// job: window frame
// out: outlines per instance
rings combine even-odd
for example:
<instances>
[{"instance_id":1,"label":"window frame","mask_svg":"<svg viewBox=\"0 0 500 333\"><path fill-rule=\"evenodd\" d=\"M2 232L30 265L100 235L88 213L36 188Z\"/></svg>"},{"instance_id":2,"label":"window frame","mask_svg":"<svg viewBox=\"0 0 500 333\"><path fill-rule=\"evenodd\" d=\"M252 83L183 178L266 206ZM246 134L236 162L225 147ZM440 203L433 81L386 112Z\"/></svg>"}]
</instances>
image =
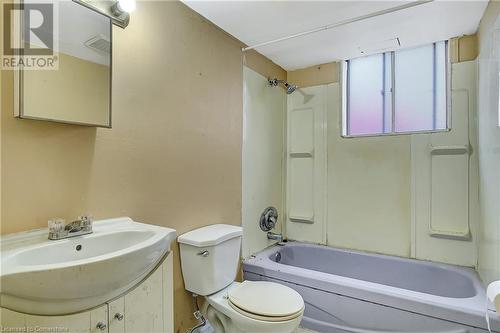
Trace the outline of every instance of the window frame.
<instances>
[{"instance_id":1,"label":"window frame","mask_svg":"<svg viewBox=\"0 0 500 333\"><path fill-rule=\"evenodd\" d=\"M392 125L391 132L385 133L362 134L348 135L348 120L349 116L348 107L348 80L349 60L356 59L354 58L341 61L340 66L340 87L341 93L340 104L341 112L339 124L342 138L356 138L369 137L392 136L440 133L450 132L452 128L451 88L451 79L452 73L451 69L450 44L449 39L445 41L445 55L446 59L445 63L446 81L445 95L446 105L446 129L425 130L398 132L395 131L395 117L396 113L395 108L395 52L399 50L386 51L367 55L365 56L390 53L392 66L391 71L391 83L392 89L391 93L392 107L391 111L392 121ZM405 48L408 50L414 49L426 45L421 45L415 47ZM441 40L430 44L442 42Z\"/></svg>"}]
</instances>

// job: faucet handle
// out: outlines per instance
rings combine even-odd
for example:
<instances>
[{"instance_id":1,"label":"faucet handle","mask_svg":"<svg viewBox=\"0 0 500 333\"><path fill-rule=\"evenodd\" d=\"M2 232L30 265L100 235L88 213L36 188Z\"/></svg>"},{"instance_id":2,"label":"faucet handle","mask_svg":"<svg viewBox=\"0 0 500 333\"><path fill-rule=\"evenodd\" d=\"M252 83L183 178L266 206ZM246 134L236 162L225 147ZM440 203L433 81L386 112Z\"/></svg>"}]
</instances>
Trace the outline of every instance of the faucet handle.
<instances>
[{"instance_id":1,"label":"faucet handle","mask_svg":"<svg viewBox=\"0 0 500 333\"><path fill-rule=\"evenodd\" d=\"M272 207L267 207L262 213L260 217L259 223L261 230L267 232L274 228L277 222L278 216L278 212L276 208L271 206Z\"/></svg>"},{"instance_id":2,"label":"faucet handle","mask_svg":"<svg viewBox=\"0 0 500 333\"><path fill-rule=\"evenodd\" d=\"M81 223L82 226L87 226L92 225L94 218L93 220L93 216L89 215L81 215L83 216L79 216L78 219Z\"/></svg>"},{"instance_id":3,"label":"faucet handle","mask_svg":"<svg viewBox=\"0 0 500 333\"><path fill-rule=\"evenodd\" d=\"M82 215L84 216L79 216L77 221L80 227L81 228L85 230L91 231L92 229L93 217L90 215Z\"/></svg>"},{"instance_id":4,"label":"faucet handle","mask_svg":"<svg viewBox=\"0 0 500 333\"><path fill-rule=\"evenodd\" d=\"M61 218L53 218L49 220L48 221L48 228L50 232L57 233L63 231L65 226L65 220Z\"/></svg>"}]
</instances>

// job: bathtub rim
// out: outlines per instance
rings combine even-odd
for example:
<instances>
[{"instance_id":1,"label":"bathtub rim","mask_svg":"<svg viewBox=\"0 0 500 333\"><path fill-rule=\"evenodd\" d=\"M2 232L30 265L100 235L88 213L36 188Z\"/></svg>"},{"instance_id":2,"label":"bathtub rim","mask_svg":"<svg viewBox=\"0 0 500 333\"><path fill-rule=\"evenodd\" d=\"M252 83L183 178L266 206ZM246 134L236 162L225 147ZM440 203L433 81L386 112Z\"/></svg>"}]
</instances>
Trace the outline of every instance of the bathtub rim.
<instances>
[{"instance_id":1,"label":"bathtub rim","mask_svg":"<svg viewBox=\"0 0 500 333\"><path fill-rule=\"evenodd\" d=\"M258 253L243 261L243 273L248 272L279 280L349 297L371 302L450 321L465 325L487 330L485 318L486 306L486 299L485 288L477 273L471 268L427 261L347 249L342 249L318 244L290 241L283 245L274 245ZM275 262L269 257L280 249L287 246L304 247L319 247L334 251L357 254L370 257L386 258L391 260L409 262L417 262L424 265L443 268L465 276L471 280L476 292L475 297L463 298L454 298L434 295L352 278L312 270ZM500 319L494 311L489 311L491 324L493 330L500 332Z\"/></svg>"}]
</instances>

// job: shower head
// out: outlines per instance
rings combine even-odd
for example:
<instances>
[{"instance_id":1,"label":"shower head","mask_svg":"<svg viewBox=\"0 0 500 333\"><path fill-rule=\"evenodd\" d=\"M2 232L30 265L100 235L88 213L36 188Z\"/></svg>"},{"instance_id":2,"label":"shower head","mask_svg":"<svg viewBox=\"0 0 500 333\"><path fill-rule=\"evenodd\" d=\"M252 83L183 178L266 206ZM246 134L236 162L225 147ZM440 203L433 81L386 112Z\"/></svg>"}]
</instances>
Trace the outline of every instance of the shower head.
<instances>
[{"instance_id":1,"label":"shower head","mask_svg":"<svg viewBox=\"0 0 500 333\"><path fill-rule=\"evenodd\" d=\"M283 85L285 89L287 94L291 94L298 88L297 85L288 83L287 81L283 80L279 80L276 78L272 79L268 79L269 85L272 86L277 86L280 84L282 84Z\"/></svg>"},{"instance_id":2,"label":"shower head","mask_svg":"<svg viewBox=\"0 0 500 333\"><path fill-rule=\"evenodd\" d=\"M297 86L293 84L291 84L285 83L286 91L287 94L292 94L297 88Z\"/></svg>"}]
</instances>

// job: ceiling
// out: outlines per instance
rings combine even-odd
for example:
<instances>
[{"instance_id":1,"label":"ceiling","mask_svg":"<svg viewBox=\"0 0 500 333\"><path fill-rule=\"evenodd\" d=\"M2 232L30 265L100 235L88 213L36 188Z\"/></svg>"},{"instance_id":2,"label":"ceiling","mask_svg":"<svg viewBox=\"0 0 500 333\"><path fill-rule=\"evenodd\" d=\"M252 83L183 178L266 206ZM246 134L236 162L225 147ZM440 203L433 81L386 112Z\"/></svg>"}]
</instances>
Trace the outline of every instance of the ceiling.
<instances>
[{"instance_id":1,"label":"ceiling","mask_svg":"<svg viewBox=\"0 0 500 333\"><path fill-rule=\"evenodd\" d=\"M292 70L329 62L353 58L372 53L421 45L458 36L475 33L488 2L487 0L464 1L442 1L435 1L383 15L366 19L324 31L257 48L256 50L287 70ZM403 1L236 1L183 0L185 4L233 36L248 45L252 45L322 27L402 5Z\"/></svg>"},{"instance_id":2,"label":"ceiling","mask_svg":"<svg viewBox=\"0 0 500 333\"><path fill-rule=\"evenodd\" d=\"M110 41L111 27L111 20L103 15L87 8L77 3L71 1L59 0L59 51L85 60L109 66L110 60L110 54L102 53L94 50L86 46L85 42L94 37L101 35Z\"/></svg>"},{"instance_id":3,"label":"ceiling","mask_svg":"<svg viewBox=\"0 0 500 333\"><path fill-rule=\"evenodd\" d=\"M57 40L58 51L81 59L100 64L109 66L110 62L110 54L97 51L86 46L85 42L94 37L99 36L103 36L110 41L111 29L111 20L103 15L72 1L60 0L53 0L55 14L54 19L54 23L57 28L53 31L42 28L40 33L47 35L53 35ZM45 44L37 38L36 34L30 34L30 40L31 44L44 48ZM32 20L37 20L34 25L43 23L43 18L40 14L39 17L31 17ZM38 0L25 0L25 3L37 3Z\"/></svg>"}]
</instances>

